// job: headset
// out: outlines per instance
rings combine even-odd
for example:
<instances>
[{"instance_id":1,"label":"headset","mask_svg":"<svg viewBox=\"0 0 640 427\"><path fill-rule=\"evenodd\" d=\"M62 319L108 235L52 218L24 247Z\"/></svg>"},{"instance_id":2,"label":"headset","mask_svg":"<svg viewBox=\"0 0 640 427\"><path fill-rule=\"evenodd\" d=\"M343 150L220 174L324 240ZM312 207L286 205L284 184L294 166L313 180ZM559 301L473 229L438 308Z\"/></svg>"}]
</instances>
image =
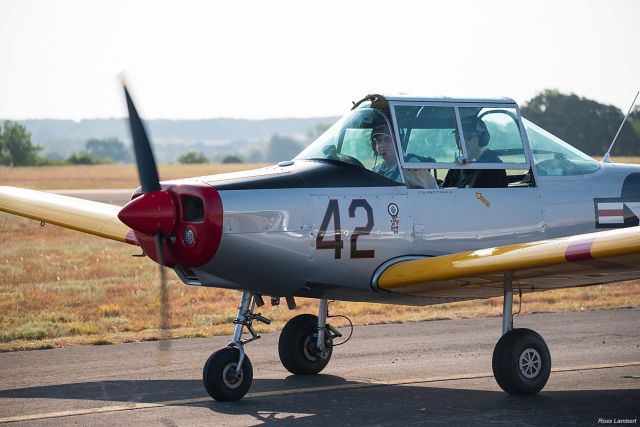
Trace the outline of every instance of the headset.
<instances>
[{"instance_id":1,"label":"headset","mask_svg":"<svg viewBox=\"0 0 640 427\"><path fill-rule=\"evenodd\" d=\"M478 133L479 146L483 147L487 146L490 140L490 134L488 130L487 126L483 120L479 118L475 117L470 120L462 125L464 134L475 132L479 132ZM480 130L478 131L478 126L479 124Z\"/></svg>"},{"instance_id":2,"label":"headset","mask_svg":"<svg viewBox=\"0 0 640 427\"><path fill-rule=\"evenodd\" d=\"M376 148L376 143L374 139L375 134L383 134L387 135L390 139L392 141L390 133L390 129L386 123L380 123L373 128L371 134L370 139L372 151L373 151L374 155L378 155Z\"/></svg>"}]
</instances>

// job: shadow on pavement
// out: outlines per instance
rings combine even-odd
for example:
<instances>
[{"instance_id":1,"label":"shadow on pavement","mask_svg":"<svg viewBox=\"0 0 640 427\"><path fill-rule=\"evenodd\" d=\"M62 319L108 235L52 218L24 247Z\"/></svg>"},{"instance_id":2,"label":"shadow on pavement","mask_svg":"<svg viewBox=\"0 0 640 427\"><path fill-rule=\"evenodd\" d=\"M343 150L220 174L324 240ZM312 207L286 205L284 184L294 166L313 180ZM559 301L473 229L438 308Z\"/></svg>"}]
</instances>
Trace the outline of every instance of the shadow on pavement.
<instances>
[{"instance_id":1,"label":"shadow on pavement","mask_svg":"<svg viewBox=\"0 0 640 427\"><path fill-rule=\"evenodd\" d=\"M347 425L431 424L476 425L498 424L507 425L598 425L598 420L637 419L640 412L640 390L581 390L544 392L533 396L511 396L498 391L471 390L436 387L431 385L391 385L257 397L248 397L240 401L222 403L213 401L189 403L182 406L208 408L214 421L216 414L251 416L259 423L277 423L283 425L319 424L324 423ZM207 396L200 380L124 380L67 384L7 390L0 391L0 398L41 398L109 401L114 403L131 402L151 403L185 399L202 398ZM284 379L255 379L251 392L356 384L337 376L317 375L313 376L291 376Z\"/></svg>"}]
</instances>

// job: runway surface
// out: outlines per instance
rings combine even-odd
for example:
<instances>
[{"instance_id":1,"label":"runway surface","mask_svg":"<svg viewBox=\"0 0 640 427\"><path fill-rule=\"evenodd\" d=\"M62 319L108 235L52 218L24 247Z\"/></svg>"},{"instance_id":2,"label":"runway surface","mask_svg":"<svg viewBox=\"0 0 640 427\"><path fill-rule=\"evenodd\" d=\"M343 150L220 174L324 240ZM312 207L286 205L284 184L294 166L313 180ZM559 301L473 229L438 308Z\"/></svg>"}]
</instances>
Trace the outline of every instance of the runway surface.
<instances>
[{"instance_id":1,"label":"runway surface","mask_svg":"<svg viewBox=\"0 0 640 427\"><path fill-rule=\"evenodd\" d=\"M0 422L22 425L257 425L265 423L288 425L392 425L425 424L444 425L600 425L622 420L638 420L640 413L640 308L610 311L531 315L516 317L516 326L534 329L544 337L551 351L554 368L546 388L536 396L509 396L499 389L491 374L491 353L500 333L500 318L456 320L356 327L351 342L335 348L331 362L322 374L314 376L291 376L280 364L277 353L278 334L267 334L246 348L255 369L251 392L240 402L218 403L208 397L201 383L201 369L209 354L229 341L227 337L173 340L168 353L160 352L158 342L70 348L0 354Z\"/></svg>"}]
</instances>

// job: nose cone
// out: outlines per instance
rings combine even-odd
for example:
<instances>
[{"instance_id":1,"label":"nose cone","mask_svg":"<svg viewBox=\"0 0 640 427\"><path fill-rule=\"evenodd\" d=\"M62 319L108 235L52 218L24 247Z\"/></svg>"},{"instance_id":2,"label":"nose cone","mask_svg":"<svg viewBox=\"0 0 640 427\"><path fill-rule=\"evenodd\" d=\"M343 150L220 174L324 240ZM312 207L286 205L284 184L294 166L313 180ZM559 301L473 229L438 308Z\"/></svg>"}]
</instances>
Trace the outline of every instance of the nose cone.
<instances>
[{"instance_id":1,"label":"nose cone","mask_svg":"<svg viewBox=\"0 0 640 427\"><path fill-rule=\"evenodd\" d=\"M151 236L161 232L163 236L169 236L175 228L177 220L177 211L175 203L172 196L166 191L161 190L145 193L132 200L123 207L118 214L119 219L125 224L135 231Z\"/></svg>"}]
</instances>

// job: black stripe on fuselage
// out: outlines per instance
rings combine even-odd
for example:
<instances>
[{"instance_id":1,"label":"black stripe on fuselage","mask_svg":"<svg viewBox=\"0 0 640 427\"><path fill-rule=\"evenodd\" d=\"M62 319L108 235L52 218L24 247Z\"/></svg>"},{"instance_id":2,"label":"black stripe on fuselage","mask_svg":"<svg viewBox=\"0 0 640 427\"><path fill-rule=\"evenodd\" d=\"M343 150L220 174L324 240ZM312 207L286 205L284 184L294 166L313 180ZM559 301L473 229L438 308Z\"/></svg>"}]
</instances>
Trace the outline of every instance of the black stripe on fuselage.
<instances>
[{"instance_id":1,"label":"black stripe on fuselage","mask_svg":"<svg viewBox=\"0 0 640 427\"><path fill-rule=\"evenodd\" d=\"M288 166L273 167L273 173L263 173L257 174L253 171L247 171L247 176L238 176L228 179L217 179L213 175L210 180L203 180L208 184L214 186L218 191L261 189L312 188L347 187L382 187L405 186L379 174L364 168L336 161L326 160L299 160Z\"/></svg>"}]
</instances>

